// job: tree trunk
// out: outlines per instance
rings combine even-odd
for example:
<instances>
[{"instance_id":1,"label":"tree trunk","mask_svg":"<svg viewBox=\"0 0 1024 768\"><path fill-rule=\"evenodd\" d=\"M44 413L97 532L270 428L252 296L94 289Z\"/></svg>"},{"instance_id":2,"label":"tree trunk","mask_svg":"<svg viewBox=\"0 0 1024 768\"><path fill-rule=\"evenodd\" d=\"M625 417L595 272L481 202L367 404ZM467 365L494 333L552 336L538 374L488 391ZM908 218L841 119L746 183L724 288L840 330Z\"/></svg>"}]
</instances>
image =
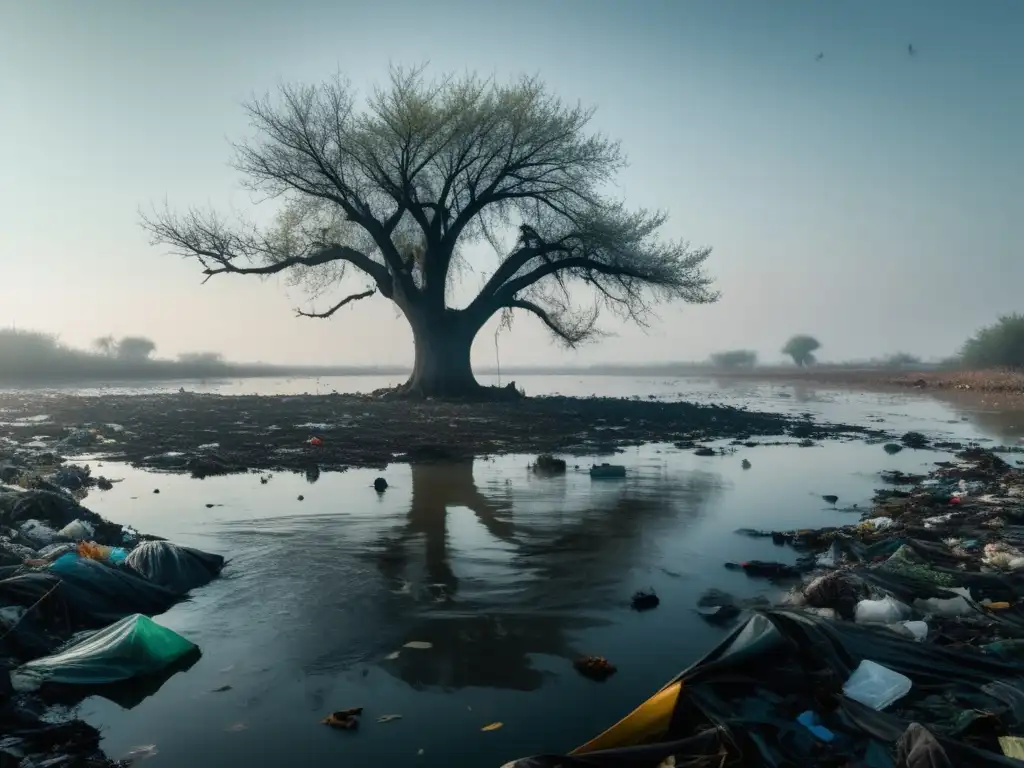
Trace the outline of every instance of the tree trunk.
<instances>
[{"instance_id":1,"label":"tree trunk","mask_svg":"<svg viewBox=\"0 0 1024 768\"><path fill-rule=\"evenodd\" d=\"M471 349L478 327L470 323L456 311L446 310L441 315L415 313L409 318L413 332L415 348L415 363L412 375L403 388L407 394L425 397L457 398L478 395L482 389L473 375L471 364Z\"/></svg>"}]
</instances>

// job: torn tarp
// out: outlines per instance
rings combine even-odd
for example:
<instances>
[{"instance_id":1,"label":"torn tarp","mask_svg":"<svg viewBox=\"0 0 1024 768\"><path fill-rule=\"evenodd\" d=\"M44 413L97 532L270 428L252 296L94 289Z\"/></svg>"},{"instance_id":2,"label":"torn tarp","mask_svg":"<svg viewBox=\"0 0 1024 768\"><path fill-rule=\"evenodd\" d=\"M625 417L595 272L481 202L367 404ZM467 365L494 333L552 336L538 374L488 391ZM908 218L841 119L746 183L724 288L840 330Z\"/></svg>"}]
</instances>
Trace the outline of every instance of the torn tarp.
<instances>
[{"instance_id":1,"label":"torn tarp","mask_svg":"<svg viewBox=\"0 0 1024 768\"><path fill-rule=\"evenodd\" d=\"M987 768L1020 765L1001 754L998 737L1024 729L1024 693L1017 686L1024 673L1024 664L999 661L975 651L958 651L916 642L881 627L868 627L825 619L794 610L758 611L720 645L619 723L570 755L532 758L513 763L518 768L576 767L615 768L654 766L673 756L675 765L778 768L795 765L862 765L874 768L892 768L899 744L905 759L925 751L944 758L948 764ZM911 690L881 712L843 696L843 685L865 659L910 679ZM836 739L822 743L796 719L809 710ZM959 722L964 711L985 712L985 717L969 724ZM913 722L926 730L907 731Z\"/></svg>"},{"instance_id":2,"label":"torn tarp","mask_svg":"<svg viewBox=\"0 0 1024 768\"><path fill-rule=\"evenodd\" d=\"M92 686L128 680L158 673L183 657L198 650L195 645L174 631L157 624L145 616L136 613L121 620L75 644L58 654L31 661L12 671L10 678L14 688L22 692L35 690L45 683Z\"/></svg>"}]
</instances>

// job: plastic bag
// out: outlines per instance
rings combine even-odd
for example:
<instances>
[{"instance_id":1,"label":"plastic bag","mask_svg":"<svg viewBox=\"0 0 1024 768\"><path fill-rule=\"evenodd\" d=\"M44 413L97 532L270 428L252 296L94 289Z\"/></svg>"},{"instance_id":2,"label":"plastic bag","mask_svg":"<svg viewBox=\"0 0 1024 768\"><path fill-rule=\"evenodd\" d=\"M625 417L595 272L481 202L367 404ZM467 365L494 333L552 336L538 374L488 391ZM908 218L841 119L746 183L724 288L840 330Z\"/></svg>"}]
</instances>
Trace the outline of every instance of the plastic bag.
<instances>
[{"instance_id":1,"label":"plastic bag","mask_svg":"<svg viewBox=\"0 0 1024 768\"><path fill-rule=\"evenodd\" d=\"M91 559L100 562L108 562L111 554L112 548L105 545L101 545L91 541L81 541L78 546L77 551L80 557Z\"/></svg>"},{"instance_id":2,"label":"plastic bag","mask_svg":"<svg viewBox=\"0 0 1024 768\"><path fill-rule=\"evenodd\" d=\"M923 621L905 621L900 624L903 627L911 633L916 641L920 642L925 640L928 634L929 628L927 623Z\"/></svg>"},{"instance_id":3,"label":"plastic bag","mask_svg":"<svg viewBox=\"0 0 1024 768\"><path fill-rule=\"evenodd\" d=\"M975 610L970 601L971 597L970 591L965 588L952 588L947 591L956 593L956 597L948 598L930 598L926 600L918 599L914 600L914 607L922 613L951 618L968 615Z\"/></svg>"},{"instance_id":4,"label":"plastic bag","mask_svg":"<svg viewBox=\"0 0 1024 768\"><path fill-rule=\"evenodd\" d=\"M79 519L71 522L59 531L60 535L74 541L81 541L92 538L95 533L95 528L91 523Z\"/></svg>"},{"instance_id":5,"label":"plastic bag","mask_svg":"<svg viewBox=\"0 0 1024 768\"><path fill-rule=\"evenodd\" d=\"M42 521L32 519L27 521L21 525L19 532L22 538L37 549L53 543L59 536L59 533Z\"/></svg>"},{"instance_id":6,"label":"plastic bag","mask_svg":"<svg viewBox=\"0 0 1024 768\"><path fill-rule=\"evenodd\" d=\"M98 685L130 679L159 672L196 649L195 645L173 631L157 624L144 615L136 614L127 617L79 642L61 653L29 662L11 672L11 682L15 690L24 692L38 689L44 683Z\"/></svg>"},{"instance_id":7,"label":"plastic bag","mask_svg":"<svg viewBox=\"0 0 1024 768\"><path fill-rule=\"evenodd\" d=\"M880 623L889 624L896 623L908 618L911 612L910 607L890 597L886 597L880 600L862 600L856 604L854 619L856 623Z\"/></svg>"},{"instance_id":8,"label":"plastic bag","mask_svg":"<svg viewBox=\"0 0 1024 768\"><path fill-rule=\"evenodd\" d=\"M912 681L907 677L870 660L863 660L844 685L843 691L846 696L876 710L882 710L907 694L912 689Z\"/></svg>"},{"instance_id":9,"label":"plastic bag","mask_svg":"<svg viewBox=\"0 0 1024 768\"><path fill-rule=\"evenodd\" d=\"M225 561L222 556L213 554L163 541L147 541L138 546L127 555L126 564L152 582L180 594L184 594L197 587L207 584L220 573Z\"/></svg>"}]
</instances>

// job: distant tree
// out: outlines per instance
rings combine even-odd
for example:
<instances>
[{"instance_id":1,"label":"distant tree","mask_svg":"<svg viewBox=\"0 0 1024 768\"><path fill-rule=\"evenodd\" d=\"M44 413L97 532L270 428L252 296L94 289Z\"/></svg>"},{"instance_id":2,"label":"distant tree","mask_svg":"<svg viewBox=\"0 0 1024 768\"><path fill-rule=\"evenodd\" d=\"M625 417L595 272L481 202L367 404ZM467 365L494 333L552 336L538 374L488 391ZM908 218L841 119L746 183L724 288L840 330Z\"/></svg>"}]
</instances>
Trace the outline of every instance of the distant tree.
<instances>
[{"instance_id":1,"label":"distant tree","mask_svg":"<svg viewBox=\"0 0 1024 768\"><path fill-rule=\"evenodd\" d=\"M782 349L782 353L791 357L796 365L802 367L814 364L816 360L813 353L821 347L820 341L811 336L802 334L793 336Z\"/></svg>"},{"instance_id":2,"label":"distant tree","mask_svg":"<svg viewBox=\"0 0 1024 768\"><path fill-rule=\"evenodd\" d=\"M922 362L920 358L914 355L904 352L897 352L885 358L882 362L882 366L886 368L898 369L919 366Z\"/></svg>"},{"instance_id":3,"label":"distant tree","mask_svg":"<svg viewBox=\"0 0 1024 768\"><path fill-rule=\"evenodd\" d=\"M147 360L152 353L156 348L156 344L150 339L143 337L130 336L122 338L117 344L116 351L118 358L126 361L141 362Z\"/></svg>"},{"instance_id":4,"label":"distant tree","mask_svg":"<svg viewBox=\"0 0 1024 768\"><path fill-rule=\"evenodd\" d=\"M710 357L711 364L719 368L751 368L755 366L757 362L757 353L752 350L731 350L712 354Z\"/></svg>"},{"instance_id":5,"label":"distant tree","mask_svg":"<svg viewBox=\"0 0 1024 768\"><path fill-rule=\"evenodd\" d=\"M183 364L206 365L220 365L224 364L224 358L222 354L217 352L188 352L178 355L178 361Z\"/></svg>"},{"instance_id":6,"label":"distant tree","mask_svg":"<svg viewBox=\"0 0 1024 768\"><path fill-rule=\"evenodd\" d=\"M58 354L63 350L55 335L34 331L11 329L0 329L0 365L13 365L25 362L35 362Z\"/></svg>"},{"instance_id":7,"label":"distant tree","mask_svg":"<svg viewBox=\"0 0 1024 768\"><path fill-rule=\"evenodd\" d=\"M963 364L972 368L1024 368L1024 314L1012 314L1000 317L996 323L980 330L964 344L960 356Z\"/></svg>"},{"instance_id":8,"label":"distant tree","mask_svg":"<svg viewBox=\"0 0 1024 768\"><path fill-rule=\"evenodd\" d=\"M112 335L108 335L94 339L93 346L100 354L107 356L113 356L117 350L117 343L115 339Z\"/></svg>"},{"instance_id":9,"label":"distant tree","mask_svg":"<svg viewBox=\"0 0 1024 768\"><path fill-rule=\"evenodd\" d=\"M532 77L505 84L471 75L427 81L421 69L393 69L388 87L376 89L363 103L346 81L282 87L279 99L254 99L246 108L257 137L238 146L235 167L248 178L248 186L284 202L275 226L262 230L250 223L232 225L216 214L191 210L182 215L167 211L142 219L155 241L198 260L205 274L267 275L287 271L318 293L356 279L363 283L324 312L298 312L307 317L329 317L349 303L379 294L394 303L411 327L415 351L414 371L403 389L413 396L462 396L479 391L469 358L473 341L484 324L496 314L507 322L516 310L534 315L560 341L571 347L595 336L600 307L642 324L656 299L708 304L719 298L703 268L711 250L661 238L665 212L628 209L610 195L611 183L625 163L619 144L589 129L593 110L563 102ZM489 273L475 296L463 307L452 306L452 293L470 268ZM470 244L488 242L499 255L495 267L467 263ZM572 285L587 290L589 302L570 294Z\"/></svg>"}]
</instances>

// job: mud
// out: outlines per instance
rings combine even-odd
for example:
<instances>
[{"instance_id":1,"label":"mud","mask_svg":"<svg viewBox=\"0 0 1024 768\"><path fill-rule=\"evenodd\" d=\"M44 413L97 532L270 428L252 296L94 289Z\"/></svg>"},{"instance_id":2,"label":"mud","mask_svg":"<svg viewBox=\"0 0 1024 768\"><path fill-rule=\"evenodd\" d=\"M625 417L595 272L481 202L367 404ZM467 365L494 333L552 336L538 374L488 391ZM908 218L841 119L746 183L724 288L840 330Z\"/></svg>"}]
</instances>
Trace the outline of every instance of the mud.
<instances>
[{"instance_id":1,"label":"mud","mask_svg":"<svg viewBox=\"0 0 1024 768\"><path fill-rule=\"evenodd\" d=\"M882 437L885 433L861 426L821 424L802 419L725 407L606 398L540 397L511 402L470 403L396 401L356 395L298 396L227 396L180 394L101 397L0 395L0 448L30 447L69 456L87 454L109 460L123 460L142 467L187 472L200 476L251 470L342 470L349 467L383 467L395 461L423 461L509 453L596 455L613 453L628 446L654 442L691 444L725 438L746 442L772 437L787 437L806 441L849 436Z\"/></svg>"}]
</instances>

